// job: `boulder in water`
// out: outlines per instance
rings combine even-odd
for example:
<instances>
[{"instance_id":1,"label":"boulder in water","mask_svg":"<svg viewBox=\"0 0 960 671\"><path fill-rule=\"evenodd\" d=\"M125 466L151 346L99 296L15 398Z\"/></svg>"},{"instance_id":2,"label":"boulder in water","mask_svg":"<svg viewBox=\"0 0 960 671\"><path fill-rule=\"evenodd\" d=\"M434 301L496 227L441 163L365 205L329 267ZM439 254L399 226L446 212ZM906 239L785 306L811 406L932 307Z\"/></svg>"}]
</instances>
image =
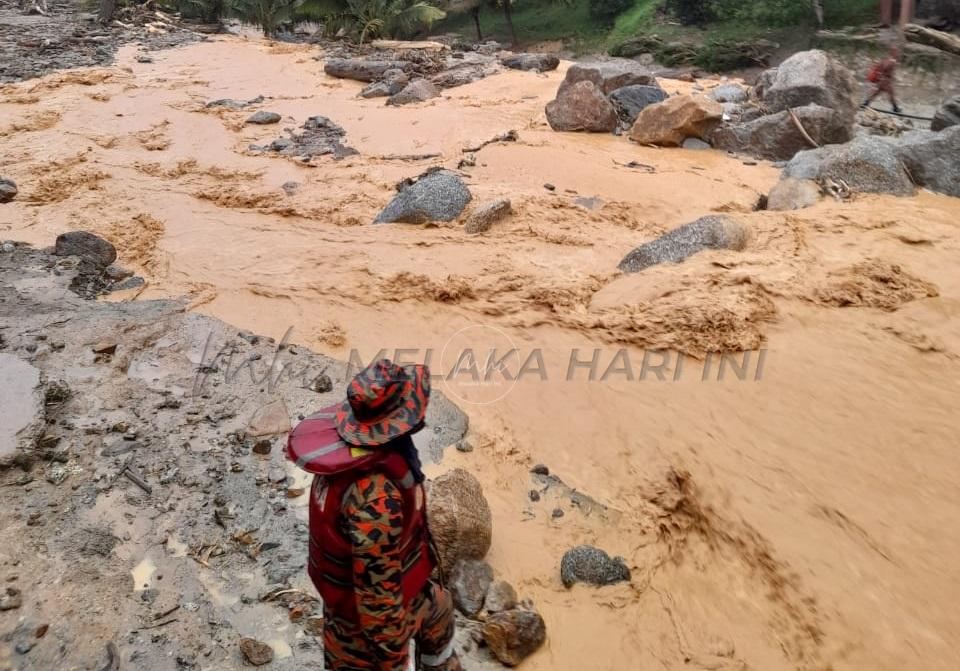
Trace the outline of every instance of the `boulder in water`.
<instances>
[{"instance_id":1,"label":"boulder in water","mask_svg":"<svg viewBox=\"0 0 960 671\"><path fill-rule=\"evenodd\" d=\"M393 95L388 99L387 104L396 106L425 101L439 96L439 91L435 85L429 80L425 79L416 79L407 84L400 92Z\"/></svg>"},{"instance_id":2,"label":"boulder in water","mask_svg":"<svg viewBox=\"0 0 960 671\"><path fill-rule=\"evenodd\" d=\"M812 148L787 110L774 114L766 115L750 121L727 125L717 129L710 137L714 147L769 160L790 160L797 152ZM849 141L849 128L833 110L813 103L793 110L803 128L818 145L841 143Z\"/></svg>"},{"instance_id":3,"label":"boulder in water","mask_svg":"<svg viewBox=\"0 0 960 671\"><path fill-rule=\"evenodd\" d=\"M631 85L616 89L610 93L609 98L614 107L623 127L628 128L632 126L640 112L649 105L661 102L667 98L668 94L657 85Z\"/></svg>"},{"instance_id":4,"label":"boulder in water","mask_svg":"<svg viewBox=\"0 0 960 671\"><path fill-rule=\"evenodd\" d=\"M516 666L541 646L546 641L546 627L542 618L537 612L515 609L489 614L482 630L483 638L490 650L501 663L511 667Z\"/></svg>"},{"instance_id":5,"label":"boulder in water","mask_svg":"<svg viewBox=\"0 0 960 671\"><path fill-rule=\"evenodd\" d=\"M905 195L912 195L915 189L894 144L882 138L867 135L858 137L846 144L827 146L797 153L786 166L782 176L800 179L816 180L826 178L844 181L853 191Z\"/></svg>"},{"instance_id":6,"label":"boulder in water","mask_svg":"<svg viewBox=\"0 0 960 671\"><path fill-rule=\"evenodd\" d=\"M492 520L489 506L477 479L466 470L457 468L433 480L428 491L428 516L433 537L436 543L442 566L448 570L461 560L482 559L489 550L492 537Z\"/></svg>"},{"instance_id":7,"label":"boulder in water","mask_svg":"<svg viewBox=\"0 0 960 671\"><path fill-rule=\"evenodd\" d=\"M576 583L581 582L597 586L602 586L630 580L630 571L621 557L611 558L605 551L591 546L581 545L566 552L561 561L561 579L565 587L569 588Z\"/></svg>"},{"instance_id":8,"label":"boulder in water","mask_svg":"<svg viewBox=\"0 0 960 671\"><path fill-rule=\"evenodd\" d=\"M256 112L248 118L245 123L257 125L266 125L278 123L281 119L281 114L274 112L261 110Z\"/></svg>"},{"instance_id":9,"label":"boulder in water","mask_svg":"<svg viewBox=\"0 0 960 671\"><path fill-rule=\"evenodd\" d=\"M960 125L954 125L939 131L932 131L919 130L906 133L898 138L887 140L894 145L896 152L915 184L934 191L955 197L960 197Z\"/></svg>"},{"instance_id":10,"label":"boulder in water","mask_svg":"<svg viewBox=\"0 0 960 671\"><path fill-rule=\"evenodd\" d=\"M858 106L856 96L858 89L853 73L835 58L820 50L811 50L796 53L782 63L771 74L762 76L758 86L762 102L773 113L804 106L812 103L834 110L839 116L839 121L852 128Z\"/></svg>"},{"instance_id":11,"label":"boulder in water","mask_svg":"<svg viewBox=\"0 0 960 671\"><path fill-rule=\"evenodd\" d=\"M425 223L429 221L451 221L461 213L471 199L471 193L461 178L452 171L442 169L425 172L412 183L402 184L399 192L382 212L375 219L374 223Z\"/></svg>"},{"instance_id":12,"label":"boulder in water","mask_svg":"<svg viewBox=\"0 0 960 671\"><path fill-rule=\"evenodd\" d=\"M547 104L545 110L548 122L554 131L612 132L617 126L617 115L613 106L599 87L589 80L583 80L568 86L562 86L558 92L556 99Z\"/></svg>"},{"instance_id":13,"label":"boulder in water","mask_svg":"<svg viewBox=\"0 0 960 671\"><path fill-rule=\"evenodd\" d=\"M700 251L707 249L724 249L741 250L745 248L749 237L748 230L736 220L723 215L710 215L674 229L654 240L638 247L625 256L617 267L623 272L637 272L663 262L679 262Z\"/></svg>"},{"instance_id":14,"label":"boulder in water","mask_svg":"<svg viewBox=\"0 0 960 671\"><path fill-rule=\"evenodd\" d=\"M58 236L55 243L55 254L59 256L78 256L85 262L91 264L99 269L104 269L114 262L117 257L116 249L111 243L92 233L85 231L72 231Z\"/></svg>"},{"instance_id":15,"label":"boulder in water","mask_svg":"<svg viewBox=\"0 0 960 671\"><path fill-rule=\"evenodd\" d=\"M639 143L666 146L680 146L687 137L695 137L706 140L722 121L722 108L720 104L703 96L695 95L671 96L662 102L647 106L639 114L630 131L630 138Z\"/></svg>"},{"instance_id":16,"label":"boulder in water","mask_svg":"<svg viewBox=\"0 0 960 671\"><path fill-rule=\"evenodd\" d=\"M820 198L820 188L815 181L806 179L786 178L780 180L769 193L767 203L767 209L777 211L792 210L805 208L816 204Z\"/></svg>"},{"instance_id":17,"label":"boulder in water","mask_svg":"<svg viewBox=\"0 0 960 671\"><path fill-rule=\"evenodd\" d=\"M16 197L18 190L16 183L12 180L7 178L0 178L0 203L6 203L11 201Z\"/></svg>"}]
</instances>

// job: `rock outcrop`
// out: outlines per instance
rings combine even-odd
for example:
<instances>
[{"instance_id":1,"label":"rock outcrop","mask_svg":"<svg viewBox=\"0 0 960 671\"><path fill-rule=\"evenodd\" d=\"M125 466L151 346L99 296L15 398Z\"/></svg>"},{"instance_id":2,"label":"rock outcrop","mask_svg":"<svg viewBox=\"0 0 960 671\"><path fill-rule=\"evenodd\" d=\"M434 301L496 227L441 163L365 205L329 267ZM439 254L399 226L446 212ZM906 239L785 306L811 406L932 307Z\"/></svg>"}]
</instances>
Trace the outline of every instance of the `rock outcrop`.
<instances>
[{"instance_id":1,"label":"rock outcrop","mask_svg":"<svg viewBox=\"0 0 960 671\"><path fill-rule=\"evenodd\" d=\"M707 140L721 122L722 116L722 108L720 104L703 96L691 95L671 96L662 102L647 106L639 114L630 131L630 138L641 144L650 144L664 146L680 146L687 137L694 137Z\"/></svg>"},{"instance_id":2,"label":"rock outcrop","mask_svg":"<svg viewBox=\"0 0 960 671\"><path fill-rule=\"evenodd\" d=\"M554 131L612 132L617 126L617 115L613 105L604 94L601 88L591 81L585 79L568 86L561 86L555 99L547 104L545 110L548 122Z\"/></svg>"},{"instance_id":3,"label":"rock outcrop","mask_svg":"<svg viewBox=\"0 0 960 671\"><path fill-rule=\"evenodd\" d=\"M541 72L555 70L559 65L559 58L553 54L533 53L519 53L506 56L500 60L505 67L512 69Z\"/></svg>"},{"instance_id":4,"label":"rock outcrop","mask_svg":"<svg viewBox=\"0 0 960 671\"><path fill-rule=\"evenodd\" d=\"M437 478L431 482L428 494L428 513L432 533L443 565L448 571L461 560L482 559L488 551L492 540L492 520L489 506L478 480L464 469L457 468Z\"/></svg>"},{"instance_id":5,"label":"rock outcrop","mask_svg":"<svg viewBox=\"0 0 960 671\"><path fill-rule=\"evenodd\" d=\"M401 185L399 192L374 221L374 223L409 223L418 224L430 221L450 221L458 217L471 199L471 193L461 178L452 171L442 169L425 172L412 183L405 183Z\"/></svg>"},{"instance_id":6,"label":"rock outcrop","mask_svg":"<svg viewBox=\"0 0 960 671\"><path fill-rule=\"evenodd\" d=\"M663 262L679 262L696 253L708 249L724 249L741 250L745 248L749 237L748 230L739 222L727 216L721 215L704 216L693 222L679 227L652 241L638 247L625 256L617 267L623 272L636 272Z\"/></svg>"}]
</instances>

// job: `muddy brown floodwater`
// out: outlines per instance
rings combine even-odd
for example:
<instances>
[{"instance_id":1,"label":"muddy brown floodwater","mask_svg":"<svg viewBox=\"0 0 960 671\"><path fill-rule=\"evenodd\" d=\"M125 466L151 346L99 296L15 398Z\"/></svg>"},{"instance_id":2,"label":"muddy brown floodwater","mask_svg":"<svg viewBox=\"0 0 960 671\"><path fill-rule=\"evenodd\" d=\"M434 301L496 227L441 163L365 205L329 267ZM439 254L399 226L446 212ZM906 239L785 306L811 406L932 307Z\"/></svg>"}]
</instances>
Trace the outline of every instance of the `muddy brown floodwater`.
<instances>
[{"instance_id":1,"label":"muddy brown floodwater","mask_svg":"<svg viewBox=\"0 0 960 671\"><path fill-rule=\"evenodd\" d=\"M189 296L191 308L279 339L292 326L291 340L345 360L353 349L366 361L381 349L431 361L439 374L450 373L458 351L518 350L506 367L523 378L475 384L468 374L435 381L470 414L472 453L448 451L434 472L461 465L478 474L492 503L495 525L491 564L542 610L549 643L523 665L527 669L800 669L949 670L960 668L960 465L956 453L960 414L960 200L924 192L913 198L863 196L789 213L752 210L780 175L770 164L749 165L717 152L642 148L619 136L552 133L542 113L566 69L544 75L510 71L456 89L428 103L398 109L356 97L360 84L326 77L313 48L222 37L154 55L154 63L138 63L127 46L114 67L74 71L0 89L0 172L20 185L20 199L0 209L1 236L46 245L60 232L83 227L103 235L117 245L121 261L148 279L138 298ZM456 168L464 149L514 128L520 141L486 146L465 176L477 203L509 196L516 214L483 236L466 236L460 226L369 225L399 182L434 164ZM716 212L730 213L749 225L753 237L745 252L713 251L627 277L614 270L628 250L677 225ZM355 157L317 159L312 166L250 150L320 114L342 126ZM605 588L562 588L557 567L565 549L586 541L623 556L634 569L631 583ZM529 467L542 462L568 484L606 506L584 510L553 494L531 503ZM210 111L203 104L218 98L248 99L266 96L256 108L283 114L280 126L244 126L249 111ZM740 380L728 360L720 381L717 351L753 351ZM589 363L568 372L572 350L581 362L597 357L593 381ZM405 160L397 156L435 153L436 160ZM662 381L650 367L668 356ZM655 167L655 172L625 167L632 160ZM664 80L668 92L690 85Z\"/></svg>"}]
</instances>

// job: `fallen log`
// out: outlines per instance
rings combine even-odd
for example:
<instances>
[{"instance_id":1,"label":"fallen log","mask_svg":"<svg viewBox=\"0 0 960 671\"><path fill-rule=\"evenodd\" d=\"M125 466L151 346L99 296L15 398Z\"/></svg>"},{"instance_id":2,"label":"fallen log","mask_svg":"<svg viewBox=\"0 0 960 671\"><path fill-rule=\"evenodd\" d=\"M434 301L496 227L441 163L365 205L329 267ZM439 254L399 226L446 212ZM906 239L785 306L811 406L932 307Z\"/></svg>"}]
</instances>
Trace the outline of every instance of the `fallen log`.
<instances>
[{"instance_id":1,"label":"fallen log","mask_svg":"<svg viewBox=\"0 0 960 671\"><path fill-rule=\"evenodd\" d=\"M904 27L904 34L907 40L929 46L960 56L960 38L952 34L910 23Z\"/></svg>"}]
</instances>

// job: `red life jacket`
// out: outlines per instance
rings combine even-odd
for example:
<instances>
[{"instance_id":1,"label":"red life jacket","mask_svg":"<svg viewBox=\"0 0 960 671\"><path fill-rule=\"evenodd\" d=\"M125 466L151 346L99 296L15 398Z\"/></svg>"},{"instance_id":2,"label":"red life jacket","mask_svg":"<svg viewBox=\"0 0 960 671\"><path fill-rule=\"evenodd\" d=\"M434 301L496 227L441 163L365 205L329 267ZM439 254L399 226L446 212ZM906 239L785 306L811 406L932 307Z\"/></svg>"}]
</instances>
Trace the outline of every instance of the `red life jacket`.
<instances>
[{"instance_id":1,"label":"red life jacket","mask_svg":"<svg viewBox=\"0 0 960 671\"><path fill-rule=\"evenodd\" d=\"M403 502L403 528L399 543L403 574L401 582L404 602L408 603L424 589L436 565L426 520L423 484L417 483L404 457L393 450L361 448L347 444L340 438L333 421L337 406L332 406L306 418L290 433L287 447L288 457L301 468L315 474L309 501L309 526L310 536L308 574L324 601L325 608L346 621L356 623L358 617L354 586L352 543L341 530L343 500L347 491L360 477L374 473L384 474L399 489Z\"/></svg>"}]
</instances>

